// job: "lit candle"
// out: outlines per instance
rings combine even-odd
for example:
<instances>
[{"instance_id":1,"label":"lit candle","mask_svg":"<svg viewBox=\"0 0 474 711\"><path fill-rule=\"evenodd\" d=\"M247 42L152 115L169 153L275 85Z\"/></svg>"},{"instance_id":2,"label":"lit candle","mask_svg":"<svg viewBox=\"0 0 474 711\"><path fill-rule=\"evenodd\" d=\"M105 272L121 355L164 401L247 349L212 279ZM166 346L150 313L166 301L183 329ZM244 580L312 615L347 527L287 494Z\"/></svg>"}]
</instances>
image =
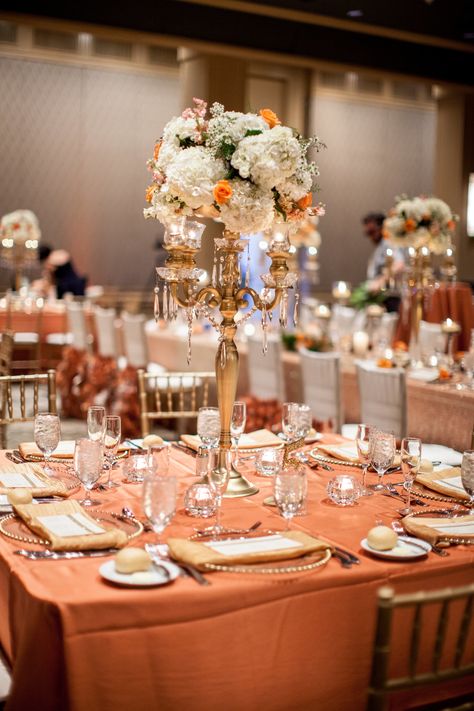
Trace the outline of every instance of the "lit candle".
<instances>
[{"instance_id":1,"label":"lit candle","mask_svg":"<svg viewBox=\"0 0 474 711\"><path fill-rule=\"evenodd\" d=\"M452 334L459 333L461 329L460 325L456 322L450 318L448 318L441 323L441 329L443 333L448 334Z\"/></svg>"},{"instance_id":2,"label":"lit candle","mask_svg":"<svg viewBox=\"0 0 474 711\"><path fill-rule=\"evenodd\" d=\"M334 284L332 292L333 297L337 300L347 300L351 295L350 283L343 281L339 281Z\"/></svg>"},{"instance_id":3,"label":"lit candle","mask_svg":"<svg viewBox=\"0 0 474 711\"><path fill-rule=\"evenodd\" d=\"M365 356L368 350L369 342L369 336L367 332L363 331L356 331L353 335L353 351L356 356Z\"/></svg>"}]
</instances>

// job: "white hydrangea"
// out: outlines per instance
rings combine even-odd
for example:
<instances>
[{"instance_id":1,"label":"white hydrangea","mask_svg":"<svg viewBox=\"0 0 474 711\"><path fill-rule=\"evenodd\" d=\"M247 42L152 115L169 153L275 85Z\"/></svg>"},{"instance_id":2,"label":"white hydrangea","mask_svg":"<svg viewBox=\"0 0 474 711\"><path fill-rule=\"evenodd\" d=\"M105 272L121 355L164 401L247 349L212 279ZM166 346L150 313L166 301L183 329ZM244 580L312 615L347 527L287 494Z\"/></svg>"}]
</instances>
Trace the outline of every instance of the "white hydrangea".
<instances>
[{"instance_id":1,"label":"white hydrangea","mask_svg":"<svg viewBox=\"0 0 474 711\"><path fill-rule=\"evenodd\" d=\"M166 186L163 186L161 190L157 189L153 194L151 206L144 209L144 216L146 219L153 218L158 219L162 224L166 224L173 220L177 214L182 215L192 215L192 210L170 194Z\"/></svg>"},{"instance_id":2,"label":"white hydrangea","mask_svg":"<svg viewBox=\"0 0 474 711\"><path fill-rule=\"evenodd\" d=\"M180 151L169 165L167 171L167 182L162 188L162 193L166 190L174 197L185 203L188 207L196 209L204 205L210 205L214 202L213 189L218 181L225 178L226 170L224 162L215 158L209 150L203 147L192 147L187 149Z\"/></svg>"},{"instance_id":3,"label":"white hydrangea","mask_svg":"<svg viewBox=\"0 0 474 711\"><path fill-rule=\"evenodd\" d=\"M250 113L244 114L240 112L232 112L228 111L216 116L209 121L207 130L209 146L215 149L225 142L236 146L245 136L248 131L268 131L269 127L265 120L260 116Z\"/></svg>"},{"instance_id":4,"label":"white hydrangea","mask_svg":"<svg viewBox=\"0 0 474 711\"><path fill-rule=\"evenodd\" d=\"M286 180L277 183L276 187L279 193L284 197L294 202L296 202L302 198L311 191L313 180L311 173L308 171L300 171Z\"/></svg>"},{"instance_id":5,"label":"white hydrangea","mask_svg":"<svg viewBox=\"0 0 474 711\"><path fill-rule=\"evenodd\" d=\"M250 178L255 183L263 188L272 189L277 183L291 176L296 170L301 157L301 149L298 140L294 137L291 129L283 126L275 126L274 128L259 135L246 137L241 140L231 159L231 164L239 173L242 178Z\"/></svg>"},{"instance_id":6,"label":"white hydrangea","mask_svg":"<svg viewBox=\"0 0 474 711\"><path fill-rule=\"evenodd\" d=\"M453 217L450 207L442 200L434 197L430 197L423 200L425 207L425 212L431 216L434 219L438 220L441 224L445 224L454 218Z\"/></svg>"},{"instance_id":7,"label":"white hydrangea","mask_svg":"<svg viewBox=\"0 0 474 711\"><path fill-rule=\"evenodd\" d=\"M274 217L274 199L271 191L262 189L249 182L236 178L229 182L233 192L229 201L220 207L220 217L226 228L232 231L247 234L263 231L271 227Z\"/></svg>"},{"instance_id":8,"label":"white hydrangea","mask_svg":"<svg viewBox=\"0 0 474 711\"><path fill-rule=\"evenodd\" d=\"M165 172L169 164L173 161L176 156L180 151L179 145L174 143L168 143L162 142L159 153L158 158L154 164L155 168L160 171Z\"/></svg>"},{"instance_id":9,"label":"white hydrangea","mask_svg":"<svg viewBox=\"0 0 474 711\"><path fill-rule=\"evenodd\" d=\"M163 132L163 144L172 144L179 148L180 142L190 138L195 142L201 142L201 134L198 128L198 124L195 118L185 118L181 117L174 117L165 125Z\"/></svg>"}]
</instances>

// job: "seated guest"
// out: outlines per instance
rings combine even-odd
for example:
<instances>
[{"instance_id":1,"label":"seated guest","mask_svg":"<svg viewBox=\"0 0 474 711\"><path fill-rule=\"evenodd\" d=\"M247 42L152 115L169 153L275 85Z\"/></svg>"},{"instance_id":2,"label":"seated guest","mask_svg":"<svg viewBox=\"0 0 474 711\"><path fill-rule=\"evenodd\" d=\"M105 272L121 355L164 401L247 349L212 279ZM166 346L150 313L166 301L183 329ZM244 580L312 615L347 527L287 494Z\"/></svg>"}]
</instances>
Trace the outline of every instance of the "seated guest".
<instances>
[{"instance_id":1,"label":"seated guest","mask_svg":"<svg viewBox=\"0 0 474 711\"><path fill-rule=\"evenodd\" d=\"M69 253L65 250L60 249L54 250L47 245L42 245L39 250L39 257L40 261L44 262L45 268L44 280L52 285L56 290L56 295L58 299L62 299L64 295L68 293L77 296L84 296L87 279L78 275L73 264Z\"/></svg>"},{"instance_id":2,"label":"seated guest","mask_svg":"<svg viewBox=\"0 0 474 711\"><path fill-rule=\"evenodd\" d=\"M368 293L372 294L376 294L384 290L389 286L385 269L388 249L392 249L393 261L391 268L391 278L396 280L404 270L405 266L405 251L399 248L393 247L388 241L383 238L382 232L383 224L385 217L384 213L371 212L364 216L362 220L364 235L369 238L376 247L369 259L367 266L367 280L365 287ZM384 299L385 306L388 311L398 311L400 299L398 295L394 293L393 284L390 292Z\"/></svg>"}]
</instances>

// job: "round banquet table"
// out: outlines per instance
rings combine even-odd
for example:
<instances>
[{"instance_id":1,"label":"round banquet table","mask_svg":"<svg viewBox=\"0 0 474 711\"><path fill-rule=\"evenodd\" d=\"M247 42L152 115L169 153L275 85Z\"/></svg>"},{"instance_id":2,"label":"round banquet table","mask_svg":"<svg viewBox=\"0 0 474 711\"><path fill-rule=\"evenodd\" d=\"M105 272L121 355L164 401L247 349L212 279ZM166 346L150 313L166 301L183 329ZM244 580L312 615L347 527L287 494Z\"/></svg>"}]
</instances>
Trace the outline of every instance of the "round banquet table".
<instances>
[{"instance_id":1,"label":"round banquet table","mask_svg":"<svg viewBox=\"0 0 474 711\"><path fill-rule=\"evenodd\" d=\"M37 332L39 327L42 340L51 333L67 333L67 323L66 312L64 304L58 303L47 303L43 308L39 314L35 311L29 312L25 310L15 310L8 314L5 308L0 309L0 331L11 330L16 333L25 332Z\"/></svg>"},{"instance_id":2,"label":"round banquet table","mask_svg":"<svg viewBox=\"0 0 474 711\"><path fill-rule=\"evenodd\" d=\"M0 642L13 663L13 685L7 706L9 711L56 711L143 711L185 708L189 711L216 709L259 711L270 708L274 711L365 709L376 612L376 590L388 582L400 593L434 589L472 583L474 547L458 546L443 558L431 554L416 562L391 562L374 558L362 551L359 543L377 518L389 524L401 503L380 495L360 500L356 506L338 509L326 499L326 484L333 473L309 469L307 514L295 519L291 525L358 554L362 563L345 570L333 559L324 568L281 576L249 574L205 573L212 585L199 587L192 579L179 577L173 584L155 588L119 588L102 580L97 569L107 558L60 561L30 561L13 554L19 544L0 535ZM258 478L250 468L247 475L260 486L260 492L252 498L223 500L223 525L247 527L259 519L267 529L282 530L283 524L275 509L262 504L271 491L271 480ZM188 454L172 449L171 469L179 480L179 502L176 516L164 535L187 537L202 520L189 518L182 509L183 492L194 480L195 460ZM117 512L125 505L141 516L140 485L123 484L121 469L113 471L113 478L123 485L112 492L98 493L105 509ZM399 634L404 625L397 625L394 643L394 665L399 672L407 659ZM408 694L410 702L429 702L433 697L426 688ZM474 662L474 626L465 647ZM407 709L406 693L392 708ZM134 545L154 540L154 534L145 534ZM328 443L342 440L334 436L325 438ZM335 470L355 472L342 465ZM0 463L5 464L5 453L0 453ZM465 691L459 680L455 690Z\"/></svg>"}]
</instances>

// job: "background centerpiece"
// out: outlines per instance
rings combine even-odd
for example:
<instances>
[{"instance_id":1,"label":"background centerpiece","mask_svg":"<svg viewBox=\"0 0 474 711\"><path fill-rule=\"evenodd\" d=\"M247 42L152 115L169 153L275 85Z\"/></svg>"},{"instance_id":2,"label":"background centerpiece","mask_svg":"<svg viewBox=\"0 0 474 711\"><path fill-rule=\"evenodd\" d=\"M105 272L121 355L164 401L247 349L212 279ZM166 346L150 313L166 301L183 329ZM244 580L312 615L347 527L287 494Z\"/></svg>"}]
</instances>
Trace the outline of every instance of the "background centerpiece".
<instances>
[{"instance_id":1,"label":"background centerpiece","mask_svg":"<svg viewBox=\"0 0 474 711\"><path fill-rule=\"evenodd\" d=\"M163 294L160 302L159 285L155 288L155 317L175 318L179 307L186 311L190 360L192 323L195 317L207 317L219 334L216 362L217 390L221 424L219 467L226 467L226 455L231 446L230 429L231 412L236 393L238 372L238 353L234 339L238 326L259 309L263 328L263 348L265 352L268 323L275 308L279 307L280 324L285 328L288 318L288 290L297 287L297 274L290 271L287 263L290 247L291 229L307 216L323 214L323 205L312 207L312 191L318 170L316 164L308 159L308 148L320 149L323 144L316 138L305 139L294 130L283 125L273 111L264 108L257 114L226 111L221 104L214 103L208 115L206 102L194 98L194 106L168 122L148 164L153 180L145 194L150 206L143 211L146 218L156 218L165 225L164 247L169 253L165 266L156 270L163 283ZM194 215L214 217L224 224L223 236L214 240L214 263L210 285L201 287L199 281L203 273L196 265L195 257L200 248L204 225L191 219ZM269 271L261 276L263 287L260 293L250 287L250 262L247 235L269 231L267 255L272 259ZM255 493L257 489L233 469L227 494L237 496ZM240 261L245 250L247 254L245 276ZM295 316L299 299L295 296Z\"/></svg>"}]
</instances>

